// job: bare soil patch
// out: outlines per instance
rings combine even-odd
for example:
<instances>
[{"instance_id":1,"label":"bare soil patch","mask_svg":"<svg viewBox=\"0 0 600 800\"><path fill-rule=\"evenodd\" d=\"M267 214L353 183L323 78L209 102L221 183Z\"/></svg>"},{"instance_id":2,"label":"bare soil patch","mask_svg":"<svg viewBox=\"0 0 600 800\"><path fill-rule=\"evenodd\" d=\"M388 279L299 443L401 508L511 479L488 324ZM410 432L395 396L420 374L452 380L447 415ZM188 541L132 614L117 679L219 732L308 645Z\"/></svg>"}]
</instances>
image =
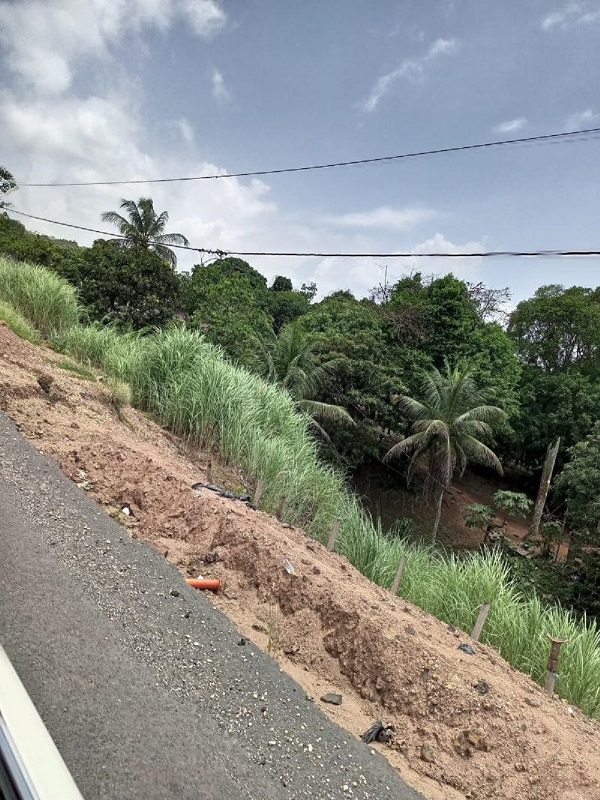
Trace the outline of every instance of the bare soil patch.
<instances>
[{"instance_id":1,"label":"bare soil patch","mask_svg":"<svg viewBox=\"0 0 600 800\"><path fill-rule=\"evenodd\" d=\"M52 456L76 483L128 527L132 536L143 539L176 564L184 576L222 577L224 590L212 599L238 626L242 634L273 654L282 665L331 718L358 736L379 718L396 729L392 745L364 745L381 750L408 781L432 800L447 798L512 798L520 800L600 800L599 724L558 699L550 699L539 687L505 663L492 648L477 645L475 657L456 649L468 637L367 581L346 560L271 517L206 490L192 491L192 482L205 479L208 459L213 458L213 479L235 489L244 484L244 476L230 467L218 466L213 455L187 452L182 443L137 411L127 408L119 421L102 383L84 380L57 366L62 357L47 349L28 345L0 324L0 406L39 449ZM319 701L324 692L341 692L344 702L338 707ZM49 392L37 380L44 373L54 377ZM296 574L290 575L283 567L284 558L292 562ZM486 683L490 691L482 695L476 686Z\"/></svg>"}]
</instances>

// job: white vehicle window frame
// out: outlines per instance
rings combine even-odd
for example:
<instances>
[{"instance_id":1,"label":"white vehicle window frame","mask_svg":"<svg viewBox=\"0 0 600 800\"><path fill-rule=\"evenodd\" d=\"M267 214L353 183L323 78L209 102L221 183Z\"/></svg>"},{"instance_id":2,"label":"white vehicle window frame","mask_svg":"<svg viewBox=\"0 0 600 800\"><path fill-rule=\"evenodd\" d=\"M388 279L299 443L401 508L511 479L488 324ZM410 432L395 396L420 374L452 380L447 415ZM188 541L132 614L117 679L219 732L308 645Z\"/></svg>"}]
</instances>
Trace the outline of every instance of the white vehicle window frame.
<instances>
[{"instance_id":1,"label":"white vehicle window frame","mask_svg":"<svg viewBox=\"0 0 600 800\"><path fill-rule=\"evenodd\" d=\"M59 797L63 800L84 800L77 787L56 746L4 650L0 645L0 769L3 773L2 780L19 800L55 800Z\"/></svg>"}]
</instances>

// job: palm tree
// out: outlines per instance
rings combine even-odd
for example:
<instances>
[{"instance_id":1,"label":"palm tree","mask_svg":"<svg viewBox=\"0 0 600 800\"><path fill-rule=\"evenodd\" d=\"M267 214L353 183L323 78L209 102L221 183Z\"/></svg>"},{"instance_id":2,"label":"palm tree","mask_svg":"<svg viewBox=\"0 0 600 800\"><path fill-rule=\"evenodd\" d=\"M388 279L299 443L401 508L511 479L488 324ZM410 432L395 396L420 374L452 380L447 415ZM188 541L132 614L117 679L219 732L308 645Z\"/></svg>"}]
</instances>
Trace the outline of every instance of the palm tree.
<instances>
[{"instance_id":1,"label":"palm tree","mask_svg":"<svg viewBox=\"0 0 600 800\"><path fill-rule=\"evenodd\" d=\"M169 217L168 212L164 211L158 215L154 209L152 198L140 198L137 203L132 200L122 200L120 207L127 212L128 219L113 210L102 214L102 220L116 226L123 238L123 245L129 247L137 247L148 250L152 250L175 268L177 259L175 254L167 245L189 245L187 238L179 233L164 233Z\"/></svg>"},{"instance_id":2,"label":"palm tree","mask_svg":"<svg viewBox=\"0 0 600 800\"><path fill-rule=\"evenodd\" d=\"M457 472L462 475L470 462L493 468L502 474L502 466L494 452L480 440L492 434L492 426L504 420L507 414L499 408L485 403L489 398L489 393L477 388L471 370L451 369L447 363L444 375L435 369L429 374L424 375L422 382L423 403L405 395L396 395L395 400L411 423L413 433L396 444L385 455L384 462L404 455L411 457L408 473L409 482L418 467L426 469L426 478L424 488L425 493L436 498L436 514L432 536L435 543L440 519L444 491L449 488L453 475Z\"/></svg>"},{"instance_id":3,"label":"palm tree","mask_svg":"<svg viewBox=\"0 0 600 800\"><path fill-rule=\"evenodd\" d=\"M354 425L354 421L345 408L313 399L332 379L340 362L336 358L318 365L316 351L316 339L301 329L297 322L292 322L282 328L279 334L268 341L254 339L255 348L248 360L250 367L268 381L278 384L289 393L298 408L310 416L313 424L325 439L329 440L329 436L316 419L341 421Z\"/></svg>"}]
</instances>

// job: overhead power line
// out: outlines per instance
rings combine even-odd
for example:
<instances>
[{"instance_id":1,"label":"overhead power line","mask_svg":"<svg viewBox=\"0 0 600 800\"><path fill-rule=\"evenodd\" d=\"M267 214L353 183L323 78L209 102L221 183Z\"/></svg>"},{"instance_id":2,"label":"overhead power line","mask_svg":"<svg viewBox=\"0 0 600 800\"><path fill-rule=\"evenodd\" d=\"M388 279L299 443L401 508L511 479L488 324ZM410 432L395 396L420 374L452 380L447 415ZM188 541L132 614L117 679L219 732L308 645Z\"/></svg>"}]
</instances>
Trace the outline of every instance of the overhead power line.
<instances>
[{"instance_id":1,"label":"overhead power line","mask_svg":"<svg viewBox=\"0 0 600 800\"><path fill-rule=\"evenodd\" d=\"M301 252L279 251L248 251L215 249L185 245L169 244L169 248L191 251L206 255L219 257L230 256L256 257L261 256L286 257L351 258L377 258L381 259L414 258L478 258L501 257L551 257L555 256L564 257L600 256L600 250L562 250L558 249L485 251L459 253L437 252L390 252L386 253L366 252ZM54 220L34 215L9 207L3 211L35 220L124 240L124 237L116 233ZM149 244L162 244L159 242L149 242Z\"/></svg>"},{"instance_id":2,"label":"overhead power line","mask_svg":"<svg viewBox=\"0 0 600 800\"><path fill-rule=\"evenodd\" d=\"M596 135L600 133L600 127L534 136L501 140L457 146L410 152L394 155L303 166L249 171L236 173L144 179L78 182L18 183L23 187L41 188L56 187L74 187L147 184L253 177L320 170L403 160L427 156L469 151L518 144L523 144L547 141L567 140L588 135Z\"/></svg>"}]
</instances>

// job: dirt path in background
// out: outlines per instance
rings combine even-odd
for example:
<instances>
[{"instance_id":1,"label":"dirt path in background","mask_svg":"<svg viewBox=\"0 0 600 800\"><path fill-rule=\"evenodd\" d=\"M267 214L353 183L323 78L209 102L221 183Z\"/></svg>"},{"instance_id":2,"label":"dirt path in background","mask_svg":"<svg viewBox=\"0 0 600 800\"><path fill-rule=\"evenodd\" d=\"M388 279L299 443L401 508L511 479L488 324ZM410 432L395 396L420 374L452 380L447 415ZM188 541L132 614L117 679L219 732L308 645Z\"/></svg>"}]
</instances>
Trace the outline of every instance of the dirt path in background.
<instances>
[{"instance_id":1,"label":"dirt path in background","mask_svg":"<svg viewBox=\"0 0 600 800\"><path fill-rule=\"evenodd\" d=\"M0 405L39 449L53 456L68 475L129 528L133 536L144 539L175 563L185 575L221 576L225 590L213 600L238 626L243 634L270 651L336 722L358 735L378 719L397 728L392 746L371 745L384 753L408 781L429 798L512 798L520 800L600 800L600 757L597 746L600 726L560 700L551 700L526 677L512 669L491 648L478 645L476 656L467 655L456 649L466 636L368 582L341 557L332 554L297 530L277 523L272 517L204 490L193 492L190 484L205 477L206 456L186 454L178 441L132 408L125 411L125 422L118 419L101 384L80 379L56 365L63 359L50 351L26 344L0 325ZM244 478L233 470L213 466L213 479L237 488ZM342 693L342 706L322 705L320 698L325 691ZM54 376L51 400L36 380L42 372ZM296 575L289 575L283 567L284 558L293 562ZM490 690L482 695L475 686L484 682ZM127 505L131 516L120 513Z\"/></svg>"}]
</instances>

